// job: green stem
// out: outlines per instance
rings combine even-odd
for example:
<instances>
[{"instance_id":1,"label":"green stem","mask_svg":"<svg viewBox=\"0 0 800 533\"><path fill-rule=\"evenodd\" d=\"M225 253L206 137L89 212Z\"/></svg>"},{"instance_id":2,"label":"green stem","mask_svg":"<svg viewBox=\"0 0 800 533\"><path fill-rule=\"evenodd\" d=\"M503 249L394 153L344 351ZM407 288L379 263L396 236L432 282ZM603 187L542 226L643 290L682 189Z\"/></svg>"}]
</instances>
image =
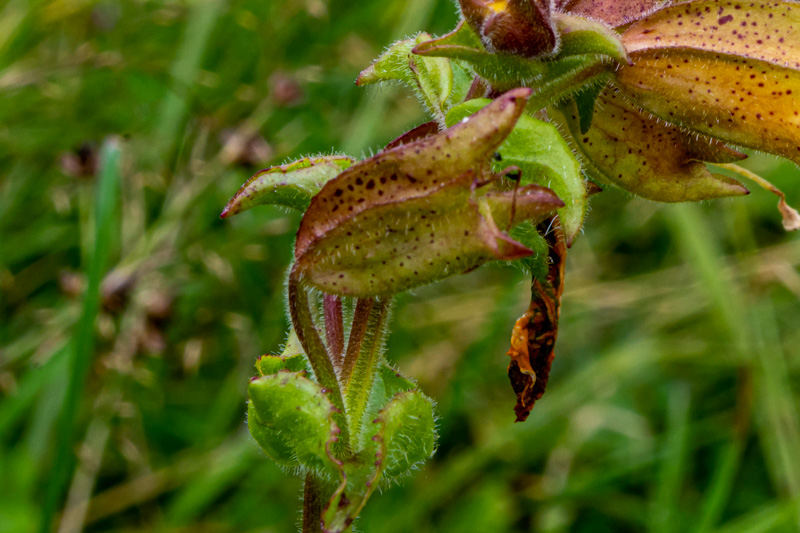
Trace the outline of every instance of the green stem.
<instances>
[{"instance_id":1,"label":"green stem","mask_svg":"<svg viewBox=\"0 0 800 533\"><path fill-rule=\"evenodd\" d=\"M336 447L338 452L342 452L342 445L346 448L350 441L343 398L337 375L330 356L313 322L311 310L306 289L301 286L294 270L291 271L288 284L288 294L290 314L295 332L307 356L319 384L328 390L332 402L339 412L334 418L341 431L341 436Z\"/></svg>"},{"instance_id":2,"label":"green stem","mask_svg":"<svg viewBox=\"0 0 800 533\"><path fill-rule=\"evenodd\" d=\"M360 433L376 373L376 369L379 362L389 313L391 298L370 299L364 298L358 300L355 311L342 374L345 385L345 401L352 434L357 439ZM355 447L361 444L355 441Z\"/></svg>"},{"instance_id":3,"label":"green stem","mask_svg":"<svg viewBox=\"0 0 800 533\"><path fill-rule=\"evenodd\" d=\"M321 528L323 504L323 500L321 492L321 484L314 474L309 472L306 475L304 486L303 511L302 533L321 533Z\"/></svg>"}]
</instances>

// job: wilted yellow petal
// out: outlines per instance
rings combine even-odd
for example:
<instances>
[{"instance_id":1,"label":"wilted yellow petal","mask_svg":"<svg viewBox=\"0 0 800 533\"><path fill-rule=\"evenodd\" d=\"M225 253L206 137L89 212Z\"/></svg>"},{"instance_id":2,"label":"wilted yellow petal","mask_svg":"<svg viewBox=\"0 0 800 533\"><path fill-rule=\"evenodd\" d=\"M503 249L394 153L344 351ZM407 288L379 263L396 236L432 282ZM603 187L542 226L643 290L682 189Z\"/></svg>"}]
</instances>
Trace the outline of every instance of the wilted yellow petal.
<instances>
[{"instance_id":1,"label":"wilted yellow petal","mask_svg":"<svg viewBox=\"0 0 800 533\"><path fill-rule=\"evenodd\" d=\"M686 49L675 48L659 50L644 50L630 54L635 65L622 67L617 74L617 82L646 110L667 121L725 141L779 155L800 163L800 72L761 61L717 53Z\"/></svg>"},{"instance_id":2,"label":"wilted yellow petal","mask_svg":"<svg viewBox=\"0 0 800 533\"><path fill-rule=\"evenodd\" d=\"M707 143L703 148L702 142L688 136L678 128L638 111L611 89L606 89L599 96L595 105L593 125L586 134L581 134L577 107L571 102L565 109L565 118L591 176L648 199L665 202L691 201L748 194L747 190L735 180L709 172L705 165L697 160L702 157L702 150L719 159L735 157L717 145Z\"/></svg>"},{"instance_id":3,"label":"wilted yellow petal","mask_svg":"<svg viewBox=\"0 0 800 533\"><path fill-rule=\"evenodd\" d=\"M708 0L680 4L659 10L634 24L623 33L623 41L629 52L655 48L686 47L741 56L759 60L790 68L800 69L800 3L784 1L758 2L739 2Z\"/></svg>"}]
</instances>

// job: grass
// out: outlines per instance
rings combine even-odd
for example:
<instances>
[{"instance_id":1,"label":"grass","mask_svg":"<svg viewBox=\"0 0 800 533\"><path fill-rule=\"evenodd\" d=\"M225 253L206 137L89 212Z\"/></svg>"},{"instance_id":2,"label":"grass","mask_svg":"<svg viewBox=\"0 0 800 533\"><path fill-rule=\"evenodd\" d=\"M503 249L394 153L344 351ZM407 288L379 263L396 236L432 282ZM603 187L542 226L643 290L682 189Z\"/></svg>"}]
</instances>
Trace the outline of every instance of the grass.
<instances>
[{"instance_id":1,"label":"grass","mask_svg":"<svg viewBox=\"0 0 800 533\"><path fill-rule=\"evenodd\" d=\"M418 29L441 34L456 23L452 3L429 0L370 2L255 0L144 3L68 2L8 2L0 14L0 348L0 532L67 531L291 531L298 520L301 480L288 477L260 454L244 427L246 385L257 355L278 349L286 333L284 278L299 217L274 209L253 210L223 222L216 218L229 197L257 169L305 154L343 150L367 154L425 118L411 95L397 88L358 89L354 77L393 40ZM439 402L441 446L424 471L372 498L357 527L366 532L798 531L800 523L800 241L782 230L773 195L755 189L750 197L688 206L659 206L611 190L594 198L586 231L570 251L557 355L547 393L524 424L513 424L513 396L505 374L510 327L528 305L526 279L515 269L492 266L399 296L388 356ZM800 204L800 172L791 165L756 155L747 164L785 190L791 203Z\"/></svg>"}]
</instances>

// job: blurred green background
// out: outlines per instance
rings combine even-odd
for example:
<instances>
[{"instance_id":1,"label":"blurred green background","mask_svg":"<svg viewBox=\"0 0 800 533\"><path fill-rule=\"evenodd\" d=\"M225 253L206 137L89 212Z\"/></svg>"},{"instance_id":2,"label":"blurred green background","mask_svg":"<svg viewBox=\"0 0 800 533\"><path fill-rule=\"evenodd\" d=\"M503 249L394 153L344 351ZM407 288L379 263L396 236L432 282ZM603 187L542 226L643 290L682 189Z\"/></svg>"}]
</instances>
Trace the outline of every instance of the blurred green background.
<instances>
[{"instance_id":1,"label":"blurred green background","mask_svg":"<svg viewBox=\"0 0 800 533\"><path fill-rule=\"evenodd\" d=\"M245 388L257 355L279 349L288 328L282 291L298 216L266 207L223 221L217 216L230 195L256 170L303 155L341 150L366 156L400 133L425 120L414 97L400 88L357 89L353 79L394 39L422 30L440 34L456 24L455 6L448 0L232 0L163 1L5 0L0 12L0 532L107 531L292 532L299 518L301 484L265 459L245 430ZM594 198L586 231L569 254L559 345L547 393L524 424L512 424L514 397L506 378L508 340L514 320L528 307L528 282L519 270L495 265L399 296L387 356L439 403L441 445L433 459L406 483L373 496L356 528L365 532L799 531L800 519L800 239L782 230L774 196L755 188L749 198L665 207L610 190ZM747 165L782 187L795 205L800 203L800 171L788 163L755 155Z\"/></svg>"}]
</instances>

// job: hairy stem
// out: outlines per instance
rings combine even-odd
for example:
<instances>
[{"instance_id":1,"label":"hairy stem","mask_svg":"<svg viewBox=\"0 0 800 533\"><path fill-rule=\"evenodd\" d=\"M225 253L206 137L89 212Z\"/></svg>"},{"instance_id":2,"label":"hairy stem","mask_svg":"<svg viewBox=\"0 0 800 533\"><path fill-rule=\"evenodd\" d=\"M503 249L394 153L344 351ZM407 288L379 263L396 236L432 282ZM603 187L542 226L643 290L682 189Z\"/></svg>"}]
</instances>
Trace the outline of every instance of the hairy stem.
<instances>
[{"instance_id":1,"label":"hairy stem","mask_svg":"<svg viewBox=\"0 0 800 533\"><path fill-rule=\"evenodd\" d=\"M288 294L290 314L297 337L304 349L319 384L329 391L330 398L334 405L340 412L335 416L335 420L341 431L341 436L335 448L337 456L343 451L342 446L346 449L350 442L343 398L337 375L330 356L313 322L312 314L306 289L300 285L293 270L290 275L288 286Z\"/></svg>"},{"instance_id":2,"label":"hairy stem","mask_svg":"<svg viewBox=\"0 0 800 533\"><path fill-rule=\"evenodd\" d=\"M321 533L323 502L321 487L321 483L312 472L306 474L304 486L303 511L302 533Z\"/></svg>"},{"instance_id":3,"label":"hairy stem","mask_svg":"<svg viewBox=\"0 0 800 533\"><path fill-rule=\"evenodd\" d=\"M371 312L375 301L371 298L358 298L354 313L347 346L347 351L344 358L342 370L342 379L346 389L347 388L354 369L357 363L364 337L367 329L369 318Z\"/></svg>"},{"instance_id":4,"label":"hairy stem","mask_svg":"<svg viewBox=\"0 0 800 533\"><path fill-rule=\"evenodd\" d=\"M375 376L375 371L380 359L382 345L389 314L390 298L367 299L363 298L357 301L343 369L343 381L345 385L345 399L352 435L359 436ZM354 442L354 448L360 446L359 442Z\"/></svg>"},{"instance_id":5,"label":"hairy stem","mask_svg":"<svg viewBox=\"0 0 800 533\"><path fill-rule=\"evenodd\" d=\"M326 294L324 297L323 305L327 346L334 367L340 367L344 348L343 318L342 309L342 301L339 296Z\"/></svg>"}]
</instances>

